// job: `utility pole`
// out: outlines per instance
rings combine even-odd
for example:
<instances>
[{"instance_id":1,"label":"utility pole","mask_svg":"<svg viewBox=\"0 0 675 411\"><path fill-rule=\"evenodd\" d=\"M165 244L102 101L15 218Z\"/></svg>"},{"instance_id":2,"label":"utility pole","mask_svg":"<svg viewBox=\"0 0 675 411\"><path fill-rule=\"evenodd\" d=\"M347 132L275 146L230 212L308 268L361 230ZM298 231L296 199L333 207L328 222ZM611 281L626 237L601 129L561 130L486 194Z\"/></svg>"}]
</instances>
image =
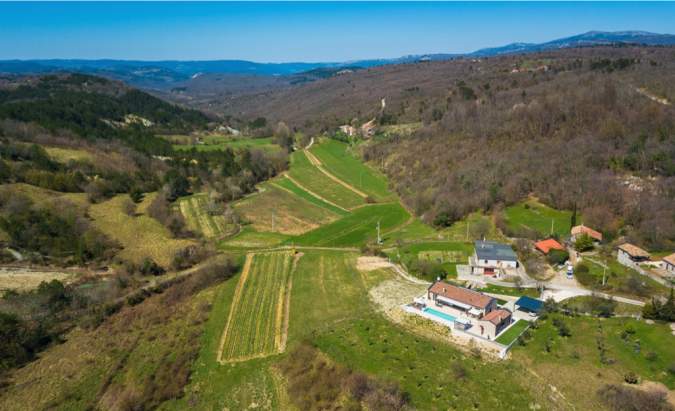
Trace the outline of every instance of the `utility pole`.
<instances>
[{"instance_id":1,"label":"utility pole","mask_svg":"<svg viewBox=\"0 0 675 411\"><path fill-rule=\"evenodd\" d=\"M551 236L553 235L554 225L554 219L552 219L552 225L551 232Z\"/></svg>"},{"instance_id":2,"label":"utility pole","mask_svg":"<svg viewBox=\"0 0 675 411\"><path fill-rule=\"evenodd\" d=\"M362 187L362 173L360 173L360 187Z\"/></svg>"},{"instance_id":3,"label":"utility pole","mask_svg":"<svg viewBox=\"0 0 675 411\"><path fill-rule=\"evenodd\" d=\"M607 265L606 264L607 260L604 261L603 272L603 287L605 284L605 277L606 269Z\"/></svg>"},{"instance_id":4,"label":"utility pole","mask_svg":"<svg viewBox=\"0 0 675 411\"><path fill-rule=\"evenodd\" d=\"M380 221L379 219L377 224L378 238L378 244L382 243L381 242L380 231Z\"/></svg>"},{"instance_id":5,"label":"utility pole","mask_svg":"<svg viewBox=\"0 0 675 411\"><path fill-rule=\"evenodd\" d=\"M272 230L273 234L275 230L274 228L274 224L275 214L273 213L271 213L272 225Z\"/></svg>"},{"instance_id":6,"label":"utility pole","mask_svg":"<svg viewBox=\"0 0 675 411\"><path fill-rule=\"evenodd\" d=\"M470 222L467 221L467 233L466 238L468 242L469 234L469 230Z\"/></svg>"}]
</instances>

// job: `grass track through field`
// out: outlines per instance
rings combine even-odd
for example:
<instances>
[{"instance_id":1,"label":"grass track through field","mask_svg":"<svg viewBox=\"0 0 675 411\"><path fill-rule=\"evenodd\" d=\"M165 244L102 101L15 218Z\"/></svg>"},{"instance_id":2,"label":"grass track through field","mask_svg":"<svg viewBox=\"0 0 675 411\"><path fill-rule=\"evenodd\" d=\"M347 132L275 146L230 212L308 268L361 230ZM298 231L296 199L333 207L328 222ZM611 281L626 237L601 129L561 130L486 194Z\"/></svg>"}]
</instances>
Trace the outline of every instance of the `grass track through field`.
<instances>
[{"instance_id":1,"label":"grass track through field","mask_svg":"<svg viewBox=\"0 0 675 411\"><path fill-rule=\"evenodd\" d=\"M327 171L322 166L321 161L308 150L303 150L312 163L314 165L321 171L330 178L339 183L350 190L363 197L367 197L367 194L363 193Z\"/></svg>"},{"instance_id":2,"label":"grass track through field","mask_svg":"<svg viewBox=\"0 0 675 411\"><path fill-rule=\"evenodd\" d=\"M218 353L218 359L221 363L236 361L242 361L263 357L281 352L285 344L282 344L282 328L284 321L285 304L291 264L291 254L287 252L267 252L247 255L247 260L234 297Z\"/></svg>"},{"instance_id":3,"label":"grass track through field","mask_svg":"<svg viewBox=\"0 0 675 411\"><path fill-rule=\"evenodd\" d=\"M224 236L236 229L233 224L228 224L223 215L210 215L205 208L210 200L208 196L204 194L199 194L182 198L177 201L178 207L185 218L188 225L192 230L200 232L207 238L215 238Z\"/></svg>"}]
</instances>

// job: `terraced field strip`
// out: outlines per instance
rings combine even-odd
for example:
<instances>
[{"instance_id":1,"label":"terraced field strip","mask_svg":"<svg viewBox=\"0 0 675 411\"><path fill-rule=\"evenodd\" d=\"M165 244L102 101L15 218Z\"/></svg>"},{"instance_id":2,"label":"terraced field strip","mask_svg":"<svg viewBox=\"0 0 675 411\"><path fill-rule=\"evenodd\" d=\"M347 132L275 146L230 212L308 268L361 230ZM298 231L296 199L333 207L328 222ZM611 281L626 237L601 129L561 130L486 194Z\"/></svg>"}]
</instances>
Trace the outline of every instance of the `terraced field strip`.
<instances>
[{"instance_id":1,"label":"terraced field strip","mask_svg":"<svg viewBox=\"0 0 675 411\"><path fill-rule=\"evenodd\" d=\"M245 270L240 279L232 304L227 324L222 338L218 356L218 361L225 362L243 361L275 354L282 350L282 329L287 289L291 265L291 252L269 252L269 253L248 254Z\"/></svg>"},{"instance_id":2,"label":"terraced field strip","mask_svg":"<svg viewBox=\"0 0 675 411\"><path fill-rule=\"evenodd\" d=\"M308 198L301 193L302 190L307 193L311 196L325 203L338 209L338 210L329 209L338 213L341 211L348 215L350 211L326 199L311 191L304 187L290 176L286 172L284 175L291 183L297 187L300 191L293 190L293 189L288 187L288 184L278 183L272 183L277 186L281 187L290 191L311 202L317 203L312 200L313 199Z\"/></svg>"},{"instance_id":3,"label":"terraced field strip","mask_svg":"<svg viewBox=\"0 0 675 411\"><path fill-rule=\"evenodd\" d=\"M312 163L314 165L321 171L330 178L341 184L345 187L354 192L362 197L367 197L367 194L363 193L327 171L323 168L321 163L319 159L313 154L310 151L304 150L305 153Z\"/></svg>"},{"instance_id":4,"label":"terraced field strip","mask_svg":"<svg viewBox=\"0 0 675 411\"><path fill-rule=\"evenodd\" d=\"M212 216L204 209L209 201L208 195L194 195L194 196L182 198L178 202L181 212L184 216L188 225L191 229L202 233L205 237L209 238L218 237L226 234L230 231L227 223L222 216Z\"/></svg>"}]
</instances>

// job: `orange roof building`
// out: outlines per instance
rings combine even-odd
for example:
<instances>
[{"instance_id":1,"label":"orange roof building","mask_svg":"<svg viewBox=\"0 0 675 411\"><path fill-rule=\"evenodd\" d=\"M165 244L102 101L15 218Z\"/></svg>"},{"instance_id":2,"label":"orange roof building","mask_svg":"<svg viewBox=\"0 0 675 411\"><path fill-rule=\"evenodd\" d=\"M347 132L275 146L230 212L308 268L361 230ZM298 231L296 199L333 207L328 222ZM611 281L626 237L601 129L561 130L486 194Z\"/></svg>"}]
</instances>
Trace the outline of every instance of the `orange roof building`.
<instances>
[{"instance_id":1,"label":"orange roof building","mask_svg":"<svg viewBox=\"0 0 675 411\"><path fill-rule=\"evenodd\" d=\"M538 250L545 254L549 253L550 249L553 249L566 250L564 246L563 246L555 240L553 239L548 239L543 241L537 242L535 242L534 245Z\"/></svg>"},{"instance_id":2,"label":"orange roof building","mask_svg":"<svg viewBox=\"0 0 675 411\"><path fill-rule=\"evenodd\" d=\"M600 242L602 242L602 234L598 232L587 227L582 223L580 226L576 226L571 229L571 234L574 239L575 239L580 235L585 232L586 233L591 237Z\"/></svg>"}]
</instances>

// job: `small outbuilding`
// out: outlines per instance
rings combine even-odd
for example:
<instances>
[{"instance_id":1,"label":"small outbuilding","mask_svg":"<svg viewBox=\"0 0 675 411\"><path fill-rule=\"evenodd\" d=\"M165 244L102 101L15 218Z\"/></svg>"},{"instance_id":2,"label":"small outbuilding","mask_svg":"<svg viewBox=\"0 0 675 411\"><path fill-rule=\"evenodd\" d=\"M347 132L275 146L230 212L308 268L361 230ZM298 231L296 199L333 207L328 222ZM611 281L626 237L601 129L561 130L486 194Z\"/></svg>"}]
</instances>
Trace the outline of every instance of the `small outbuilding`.
<instances>
[{"instance_id":1,"label":"small outbuilding","mask_svg":"<svg viewBox=\"0 0 675 411\"><path fill-rule=\"evenodd\" d=\"M516 302L514 306L514 310L518 310L523 311L528 313L535 312L535 313L543 308L543 302L540 300L525 296L521 296Z\"/></svg>"},{"instance_id":2,"label":"small outbuilding","mask_svg":"<svg viewBox=\"0 0 675 411\"><path fill-rule=\"evenodd\" d=\"M602 234L586 226L582 223L580 226L576 226L571 229L571 242L574 243L578 238L581 234L586 233L592 238L593 238L596 245L601 245L603 240Z\"/></svg>"},{"instance_id":3,"label":"small outbuilding","mask_svg":"<svg viewBox=\"0 0 675 411\"><path fill-rule=\"evenodd\" d=\"M548 254L551 249L567 250L566 249L566 248L555 240L553 239L548 239L543 241L537 242L535 242L534 245L536 249L544 254Z\"/></svg>"},{"instance_id":4,"label":"small outbuilding","mask_svg":"<svg viewBox=\"0 0 675 411\"><path fill-rule=\"evenodd\" d=\"M663 263L662 267L670 276L675 275L675 253L663 258Z\"/></svg>"}]
</instances>

